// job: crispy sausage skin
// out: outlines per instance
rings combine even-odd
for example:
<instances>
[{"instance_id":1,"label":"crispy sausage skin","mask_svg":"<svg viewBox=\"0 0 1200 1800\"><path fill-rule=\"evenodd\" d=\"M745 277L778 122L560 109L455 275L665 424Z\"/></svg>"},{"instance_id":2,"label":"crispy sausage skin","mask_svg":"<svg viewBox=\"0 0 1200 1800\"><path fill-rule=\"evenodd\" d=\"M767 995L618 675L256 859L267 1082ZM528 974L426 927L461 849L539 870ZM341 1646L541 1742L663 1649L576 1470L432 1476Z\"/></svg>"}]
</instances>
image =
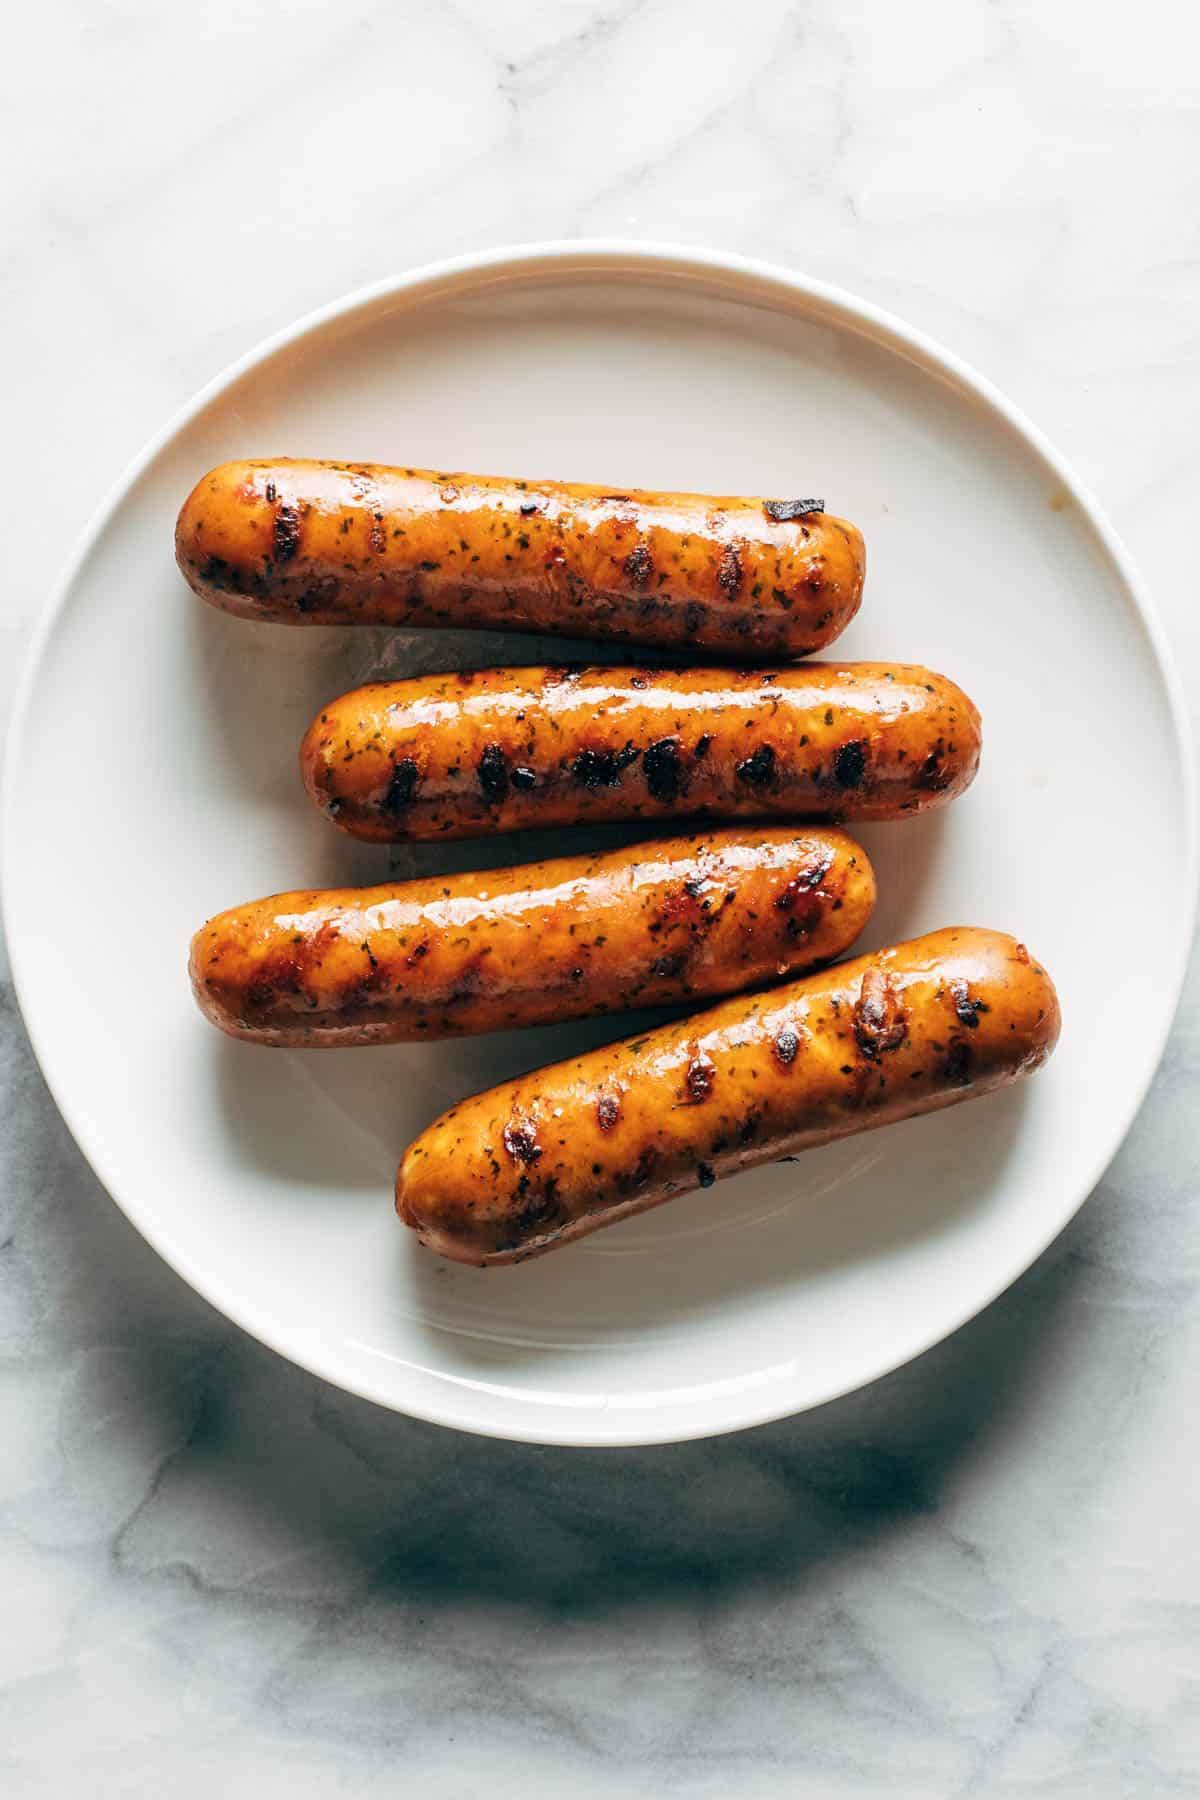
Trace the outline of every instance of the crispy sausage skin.
<instances>
[{"instance_id":1,"label":"crispy sausage skin","mask_svg":"<svg viewBox=\"0 0 1200 1800\"><path fill-rule=\"evenodd\" d=\"M329 703L311 724L301 747L302 777L315 804L342 829L359 838L378 841L467 837L540 825L688 815L826 817L876 821L913 815L961 794L974 777L980 750L980 715L958 686L924 668L882 663L813 663L777 670L590 668L518 668L436 675L363 687Z\"/></svg>"},{"instance_id":2,"label":"crispy sausage skin","mask_svg":"<svg viewBox=\"0 0 1200 1800\"><path fill-rule=\"evenodd\" d=\"M224 610L249 618L287 623L464 626L604 637L655 646L699 649L742 659L801 656L831 643L860 605L865 567L862 536L852 524L822 512L820 501L779 501L637 491L369 465L282 459L229 463L206 474L183 505L176 527L177 562L194 592Z\"/></svg>"},{"instance_id":3,"label":"crispy sausage skin","mask_svg":"<svg viewBox=\"0 0 1200 1800\"><path fill-rule=\"evenodd\" d=\"M451 1259L478 1265L517 1262L743 1169L844 1136L949 1105L1005 1085L1040 1066L1055 1048L1060 1012L1051 978L1012 937L981 929L951 928L841 964L769 993L736 998L700 1015L531 1073L457 1104L408 1148L397 1174L396 1209L426 1245Z\"/></svg>"},{"instance_id":4,"label":"crispy sausage skin","mask_svg":"<svg viewBox=\"0 0 1200 1800\"><path fill-rule=\"evenodd\" d=\"M862 848L838 829L773 828L707 833L646 843L618 851L369 888L282 894L226 912L209 921L192 940L190 971L196 999L209 1020L233 1036L268 1045L312 1047L398 1042L474 1033L735 992L841 955L865 927L875 901L874 873Z\"/></svg>"}]
</instances>

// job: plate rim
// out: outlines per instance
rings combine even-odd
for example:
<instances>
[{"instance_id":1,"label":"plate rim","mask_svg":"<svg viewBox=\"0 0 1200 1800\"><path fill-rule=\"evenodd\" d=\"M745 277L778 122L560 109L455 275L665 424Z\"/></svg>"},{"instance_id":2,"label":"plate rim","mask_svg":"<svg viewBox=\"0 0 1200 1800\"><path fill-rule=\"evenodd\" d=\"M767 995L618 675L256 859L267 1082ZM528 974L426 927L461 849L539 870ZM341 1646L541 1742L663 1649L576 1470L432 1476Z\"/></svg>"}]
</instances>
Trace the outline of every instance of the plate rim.
<instances>
[{"instance_id":1,"label":"plate rim","mask_svg":"<svg viewBox=\"0 0 1200 1800\"><path fill-rule=\"evenodd\" d=\"M282 1357L336 1388L405 1416L499 1440L577 1448L620 1448L700 1440L769 1423L823 1406L895 1372L953 1334L1003 1294L1045 1251L1086 1202L1125 1140L1161 1063L1185 981L1200 897L1196 770L1193 734L1181 674L1153 599L1101 505L1073 467L1016 405L973 366L903 319L839 286L758 257L667 241L602 237L521 242L485 248L397 272L343 294L263 338L215 375L169 417L100 498L40 609L13 697L0 802L0 913L18 1006L42 1077L84 1160L114 1204L169 1267L223 1317ZM696 1417L695 1399L676 1400L660 1425L638 1430L630 1419L616 1436L588 1427L608 1410L602 1405L543 1416L534 1408L520 1426L461 1415L454 1405L431 1402L423 1389L402 1398L364 1377L331 1371L306 1336L289 1343L272 1320L256 1322L240 1298L224 1296L164 1241L165 1235L105 1176L105 1154L88 1144L53 1068L53 1053L37 1017L10 901L19 749L52 634L93 548L149 466L197 416L250 372L314 332L396 296L420 300L422 290L461 280L475 291L513 281L551 280L566 275L624 278L635 272L651 279L716 286L723 277L735 299L756 287L766 302L803 301L854 332L914 362L998 418L1048 468L1091 528L1132 601L1165 696L1182 782L1184 901L1177 943L1173 947L1161 1027L1127 1105L1105 1133L1070 1206L1012 1260L992 1272L928 1332L889 1357L872 1375L837 1383L817 1398L795 1397L786 1378L745 1386L736 1419L720 1408ZM580 1429L563 1432L568 1419Z\"/></svg>"}]
</instances>

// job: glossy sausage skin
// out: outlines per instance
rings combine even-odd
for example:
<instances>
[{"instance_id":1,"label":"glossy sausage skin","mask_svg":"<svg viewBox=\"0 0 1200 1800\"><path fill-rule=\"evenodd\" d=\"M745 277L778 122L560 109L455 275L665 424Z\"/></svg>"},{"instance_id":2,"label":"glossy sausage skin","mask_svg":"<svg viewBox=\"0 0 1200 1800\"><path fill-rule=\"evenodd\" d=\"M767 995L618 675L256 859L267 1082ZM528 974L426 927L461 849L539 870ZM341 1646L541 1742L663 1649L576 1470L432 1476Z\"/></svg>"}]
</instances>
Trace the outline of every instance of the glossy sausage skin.
<instances>
[{"instance_id":1,"label":"glossy sausage skin","mask_svg":"<svg viewBox=\"0 0 1200 1800\"><path fill-rule=\"evenodd\" d=\"M355 890L286 893L231 910L209 921L193 938L190 968L196 1000L210 1021L234 1036L263 1044L304 1047L383 1043L488 1031L728 993L765 983L840 955L864 928L874 905L874 876L862 847L838 830L779 828L719 831L642 844L613 852Z\"/></svg>"},{"instance_id":2,"label":"glossy sausage skin","mask_svg":"<svg viewBox=\"0 0 1200 1800\"><path fill-rule=\"evenodd\" d=\"M611 638L660 647L695 648L742 659L803 656L834 641L860 604L865 569L862 537L853 525L820 511L820 501L780 501L627 490L369 465L281 459L227 464L206 474L183 505L176 528L176 558L187 581L201 597L238 616L275 622L480 627Z\"/></svg>"},{"instance_id":3,"label":"glossy sausage skin","mask_svg":"<svg viewBox=\"0 0 1200 1800\"><path fill-rule=\"evenodd\" d=\"M991 931L953 927L840 965L766 994L729 1000L708 1012L532 1073L459 1103L429 1127L405 1154L397 1177L397 1210L427 1246L452 1259L479 1265L509 1263L540 1253L729 1174L860 1131L937 1109L1008 1084L1042 1065L1058 1040L1059 1008L1051 979L1015 939Z\"/></svg>"},{"instance_id":4,"label":"glossy sausage skin","mask_svg":"<svg viewBox=\"0 0 1200 1800\"><path fill-rule=\"evenodd\" d=\"M467 837L540 825L694 815L733 817L780 816L884 821L918 813L961 794L975 775L980 749L980 716L956 685L924 668L882 663L812 663L778 670L591 668L520 668L444 674L364 687L329 703L312 723L301 747L302 776L313 800L338 826L357 837L376 841Z\"/></svg>"}]
</instances>

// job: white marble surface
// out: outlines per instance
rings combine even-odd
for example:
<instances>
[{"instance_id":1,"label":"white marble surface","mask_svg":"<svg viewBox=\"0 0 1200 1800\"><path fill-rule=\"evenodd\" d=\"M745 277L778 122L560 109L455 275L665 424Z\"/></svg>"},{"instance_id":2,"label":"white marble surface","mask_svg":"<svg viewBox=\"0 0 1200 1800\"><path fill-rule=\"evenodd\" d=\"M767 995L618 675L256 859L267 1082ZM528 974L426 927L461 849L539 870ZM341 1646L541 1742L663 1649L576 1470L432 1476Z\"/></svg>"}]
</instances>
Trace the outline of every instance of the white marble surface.
<instances>
[{"instance_id":1,"label":"white marble surface","mask_svg":"<svg viewBox=\"0 0 1200 1800\"><path fill-rule=\"evenodd\" d=\"M39 1080L7 986L0 1000L0 1793L24 1796L558 1796L1134 1796L1200 1792L1200 1464L1193 1422L1200 1385L1200 986L1193 980L1160 1077L1119 1160L1072 1228L1012 1292L950 1342L873 1389L814 1415L716 1443L620 1454L511 1448L419 1426L343 1398L277 1360L212 1314L138 1240L82 1164ZM86 516L145 438L220 365L303 310L391 270L473 246L539 237L617 234L732 246L845 284L933 333L1005 387L1066 451L1111 511L1155 591L1194 700L1200 690L1194 547L1200 440L1200 18L1177 0L943 0L475 0L162 6L147 0L43 0L6 21L0 255L5 555L0 700L5 704L47 583ZM1150 879L1119 822L1083 880ZM81 745L81 792L96 757Z\"/></svg>"}]
</instances>

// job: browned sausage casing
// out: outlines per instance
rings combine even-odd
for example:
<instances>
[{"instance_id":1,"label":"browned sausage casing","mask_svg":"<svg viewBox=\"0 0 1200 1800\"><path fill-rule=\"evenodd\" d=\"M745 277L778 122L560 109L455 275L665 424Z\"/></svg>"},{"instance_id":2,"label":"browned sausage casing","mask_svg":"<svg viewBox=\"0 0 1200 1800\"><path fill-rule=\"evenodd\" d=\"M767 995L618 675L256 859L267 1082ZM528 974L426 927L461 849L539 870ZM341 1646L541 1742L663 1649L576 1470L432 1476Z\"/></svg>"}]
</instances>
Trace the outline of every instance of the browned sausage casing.
<instances>
[{"instance_id":1,"label":"browned sausage casing","mask_svg":"<svg viewBox=\"0 0 1200 1800\"><path fill-rule=\"evenodd\" d=\"M176 558L187 581L205 600L242 617L288 623L460 626L605 637L664 647L693 647L744 659L803 656L834 641L859 608L864 578L864 542L855 526L821 512L821 503L614 490L578 484L515 480L370 465L284 459L225 464L205 475L181 509L176 530Z\"/></svg>"},{"instance_id":2,"label":"browned sausage casing","mask_svg":"<svg viewBox=\"0 0 1200 1800\"><path fill-rule=\"evenodd\" d=\"M981 929L951 928L850 961L766 994L729 1000L708 1012L532 1073L459 1103L429 1127L404 1155L396 1182L397 1210L425 1244L451 1259L479 1265L515 1262L559 1245L731 1173L843 1136L939 1108L1010 1083L1044 1063L1058 1039L1060 1008L1049 976L1012 937Z\"/></svg>"},{"instance_id":3,"label":"browned sausage casing","mask_svg":"<svg viewBox=\"0 0 1200 1800\"><path fill-rule=\"evenodd\" d=\"M780 828L721 831L646 843L613 852L368 888L282 893L210 919L192 941L190 970L197 1001L209 1020L234 1036L263 1044L312 1047L393 1042L487 1031L734 992L840 955L860 933L874 908L874 877L864 850L839 830Z\"/></svg>"},{"instance_id":4,"label":"browned sausage casing","mask_svg":"<svg viewBox=\"0 0 1200 1800\"><path fill-rule=\"evenodd\" d=\"M980 749L980 715L958 686L923 668L884 663L815 663L774 671L524 668L444 674L363 687L331 702L311 724L301 747L302 774L313 801L343 830L368 840L460 838L539 825L684 815L840 817L850 820L896 819L922 811L962 793L975 775Z\"/></svg>"}]
</instances>

